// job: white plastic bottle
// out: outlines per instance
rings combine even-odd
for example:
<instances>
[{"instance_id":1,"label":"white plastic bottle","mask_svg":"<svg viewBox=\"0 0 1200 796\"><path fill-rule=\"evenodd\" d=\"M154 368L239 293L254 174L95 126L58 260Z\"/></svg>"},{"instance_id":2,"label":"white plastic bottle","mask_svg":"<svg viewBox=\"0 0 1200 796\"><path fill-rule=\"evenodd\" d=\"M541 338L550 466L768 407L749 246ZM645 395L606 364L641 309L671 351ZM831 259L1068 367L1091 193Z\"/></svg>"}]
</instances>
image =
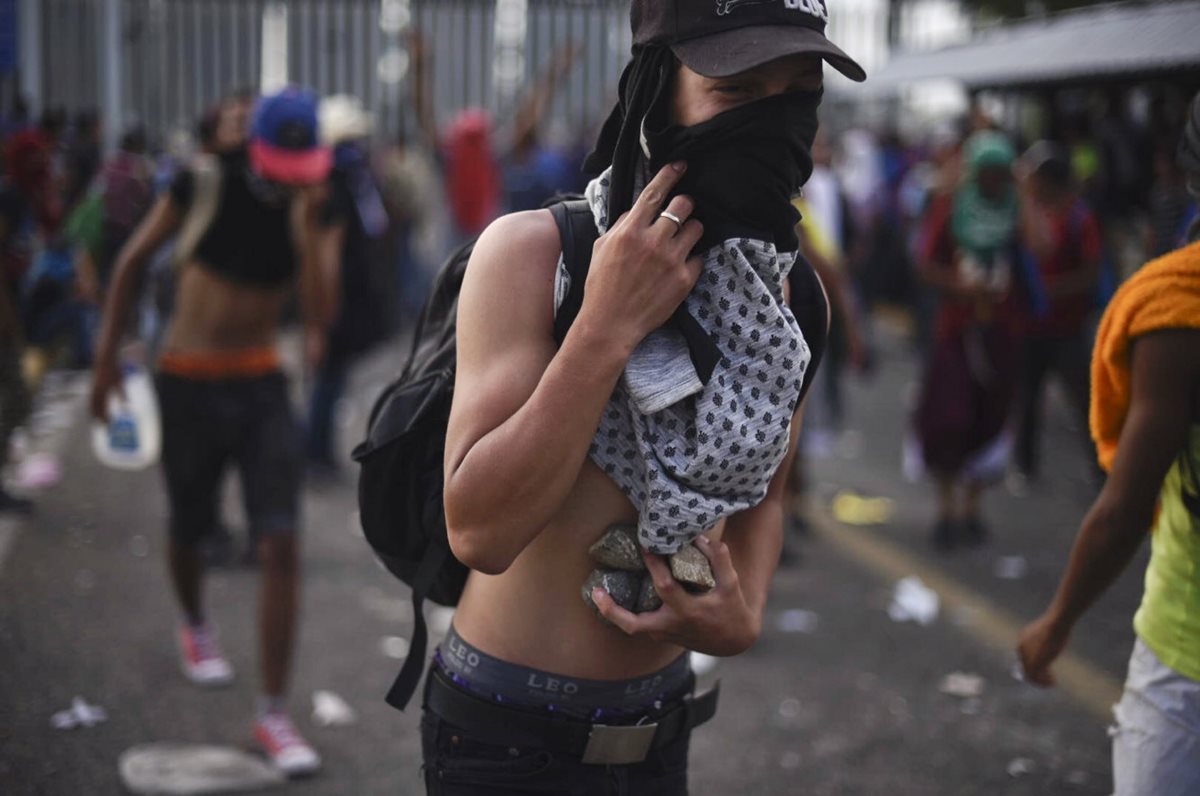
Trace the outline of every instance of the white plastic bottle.
<instances>
[{"instance_id":1,"label":"white plastic bottle","mask_svg":"<svg viewBox=\"0 0 1200 796\"><path fill-rule=\"evenodd\" d=\"M109 396L109 420L107 424L94 422L92 434L93 450L98 460L109 467L126 470L142 470L158 462L161 448L161 424L156 396L150 376L144 367L125 363L122 367L123 399L115 392Z\"/></svg>"}]
</instances>

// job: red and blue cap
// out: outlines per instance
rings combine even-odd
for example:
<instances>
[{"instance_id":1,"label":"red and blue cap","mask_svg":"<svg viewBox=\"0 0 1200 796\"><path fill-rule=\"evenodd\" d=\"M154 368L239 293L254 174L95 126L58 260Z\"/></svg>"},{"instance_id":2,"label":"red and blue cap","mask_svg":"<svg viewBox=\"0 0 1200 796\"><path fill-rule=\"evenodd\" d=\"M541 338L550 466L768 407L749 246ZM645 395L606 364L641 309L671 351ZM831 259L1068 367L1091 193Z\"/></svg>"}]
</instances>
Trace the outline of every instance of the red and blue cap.
<instances>
[{"instance_id":1,"label":"red and blue cap","mask_svg":"<svg viewBox=\"0 0 1200 796\"><path fill-rule=\"evenodd\" d=\"M295 87L287 87L276 93L262 97L257 103L252 121L249 152L252 167L263 177L282 183L296 185L312 184L323 181L331 170L333 159L331 149L320 144L317 95L310 91Z\"/></svg>"}]
</instances>

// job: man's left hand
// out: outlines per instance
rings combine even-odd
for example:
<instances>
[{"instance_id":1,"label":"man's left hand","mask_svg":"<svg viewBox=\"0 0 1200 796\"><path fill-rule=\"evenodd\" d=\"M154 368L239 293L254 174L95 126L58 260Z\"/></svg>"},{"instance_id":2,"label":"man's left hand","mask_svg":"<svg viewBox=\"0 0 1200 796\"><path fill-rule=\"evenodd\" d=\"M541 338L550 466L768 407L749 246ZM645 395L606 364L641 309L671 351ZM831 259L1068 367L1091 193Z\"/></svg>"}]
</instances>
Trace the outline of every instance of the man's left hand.
<instances>
[{"instance_id":1,"label":"man's left hand","mask_svg":"<svg viewBox=\"0 0 1200 796\"><path fill-rule=\"evenodd\" d=\"M629 636L644 635L656 641L675 644L694 651L716 656L733 656L745 651L755 642L761 629L761 620L749 606L744 596L726 543L701 536L694 543L712 565L716 586L706 593L691 593L675 580L663 558L643 551L643 557L663 605L653 612L635 614L617 605L603 588L593 590L593 598L601 614Z\"/></svg>"}]
</instances>

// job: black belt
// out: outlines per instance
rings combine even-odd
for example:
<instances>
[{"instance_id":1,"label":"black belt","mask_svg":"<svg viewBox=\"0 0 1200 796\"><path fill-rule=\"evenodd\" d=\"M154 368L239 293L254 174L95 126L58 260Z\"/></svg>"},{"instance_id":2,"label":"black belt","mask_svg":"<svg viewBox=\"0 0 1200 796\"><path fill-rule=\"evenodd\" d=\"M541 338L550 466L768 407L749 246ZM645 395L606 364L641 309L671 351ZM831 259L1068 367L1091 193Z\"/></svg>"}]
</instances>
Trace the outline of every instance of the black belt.
<instances>
[{"instance_id":1,"label":"black belt","mask_svg":"<svg viewBox=\"0 0 1200 796\"><path fill-rule=\"evenodd\" d=\"M468 693L456 686L435 666L430 669L425 690L425 707L448 723L476 734L479 740L509 745L521 738L539 745L547 750L579 758L584 763L620 765L643 761L650 751L666 746L712 718L716 712L720 683L700 696L686 695L679 700L679 704L637 725L615 725L595 724L572 717L543 714L495 703Z\"/></svg>"}]
</instances>

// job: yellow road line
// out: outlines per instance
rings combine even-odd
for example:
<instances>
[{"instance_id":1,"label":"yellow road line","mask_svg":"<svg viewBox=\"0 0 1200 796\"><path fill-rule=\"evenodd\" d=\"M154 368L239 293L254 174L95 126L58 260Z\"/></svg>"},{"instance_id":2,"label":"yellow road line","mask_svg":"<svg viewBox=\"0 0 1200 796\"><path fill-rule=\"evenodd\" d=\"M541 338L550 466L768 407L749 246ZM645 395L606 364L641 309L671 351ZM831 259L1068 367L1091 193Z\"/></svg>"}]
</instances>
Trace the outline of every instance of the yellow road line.
<instances>
[{"instance_id":1,"label":"yellow road line","mask_svg":"<svg viewBox=\"0 0 1200 796\"><path fill-rule=\"evenodd\" d=\"M861 528L838 523L822 509L810 507L805 513L815 533L833 549L884 579L893 581L914 574L938 594L944 613L965 612L971 620L963 624L963 629L982 643L1002 652L1013 652L1024 623L1016 617L952 578L938 567L908 552L899 545ZM1057 660L1054 666L1058 687L1082 707L1103 722L1111 722L1111 707L1121 696L1122 684L1113 677L1068 651Z\"/></svg>"}]
</instances>

